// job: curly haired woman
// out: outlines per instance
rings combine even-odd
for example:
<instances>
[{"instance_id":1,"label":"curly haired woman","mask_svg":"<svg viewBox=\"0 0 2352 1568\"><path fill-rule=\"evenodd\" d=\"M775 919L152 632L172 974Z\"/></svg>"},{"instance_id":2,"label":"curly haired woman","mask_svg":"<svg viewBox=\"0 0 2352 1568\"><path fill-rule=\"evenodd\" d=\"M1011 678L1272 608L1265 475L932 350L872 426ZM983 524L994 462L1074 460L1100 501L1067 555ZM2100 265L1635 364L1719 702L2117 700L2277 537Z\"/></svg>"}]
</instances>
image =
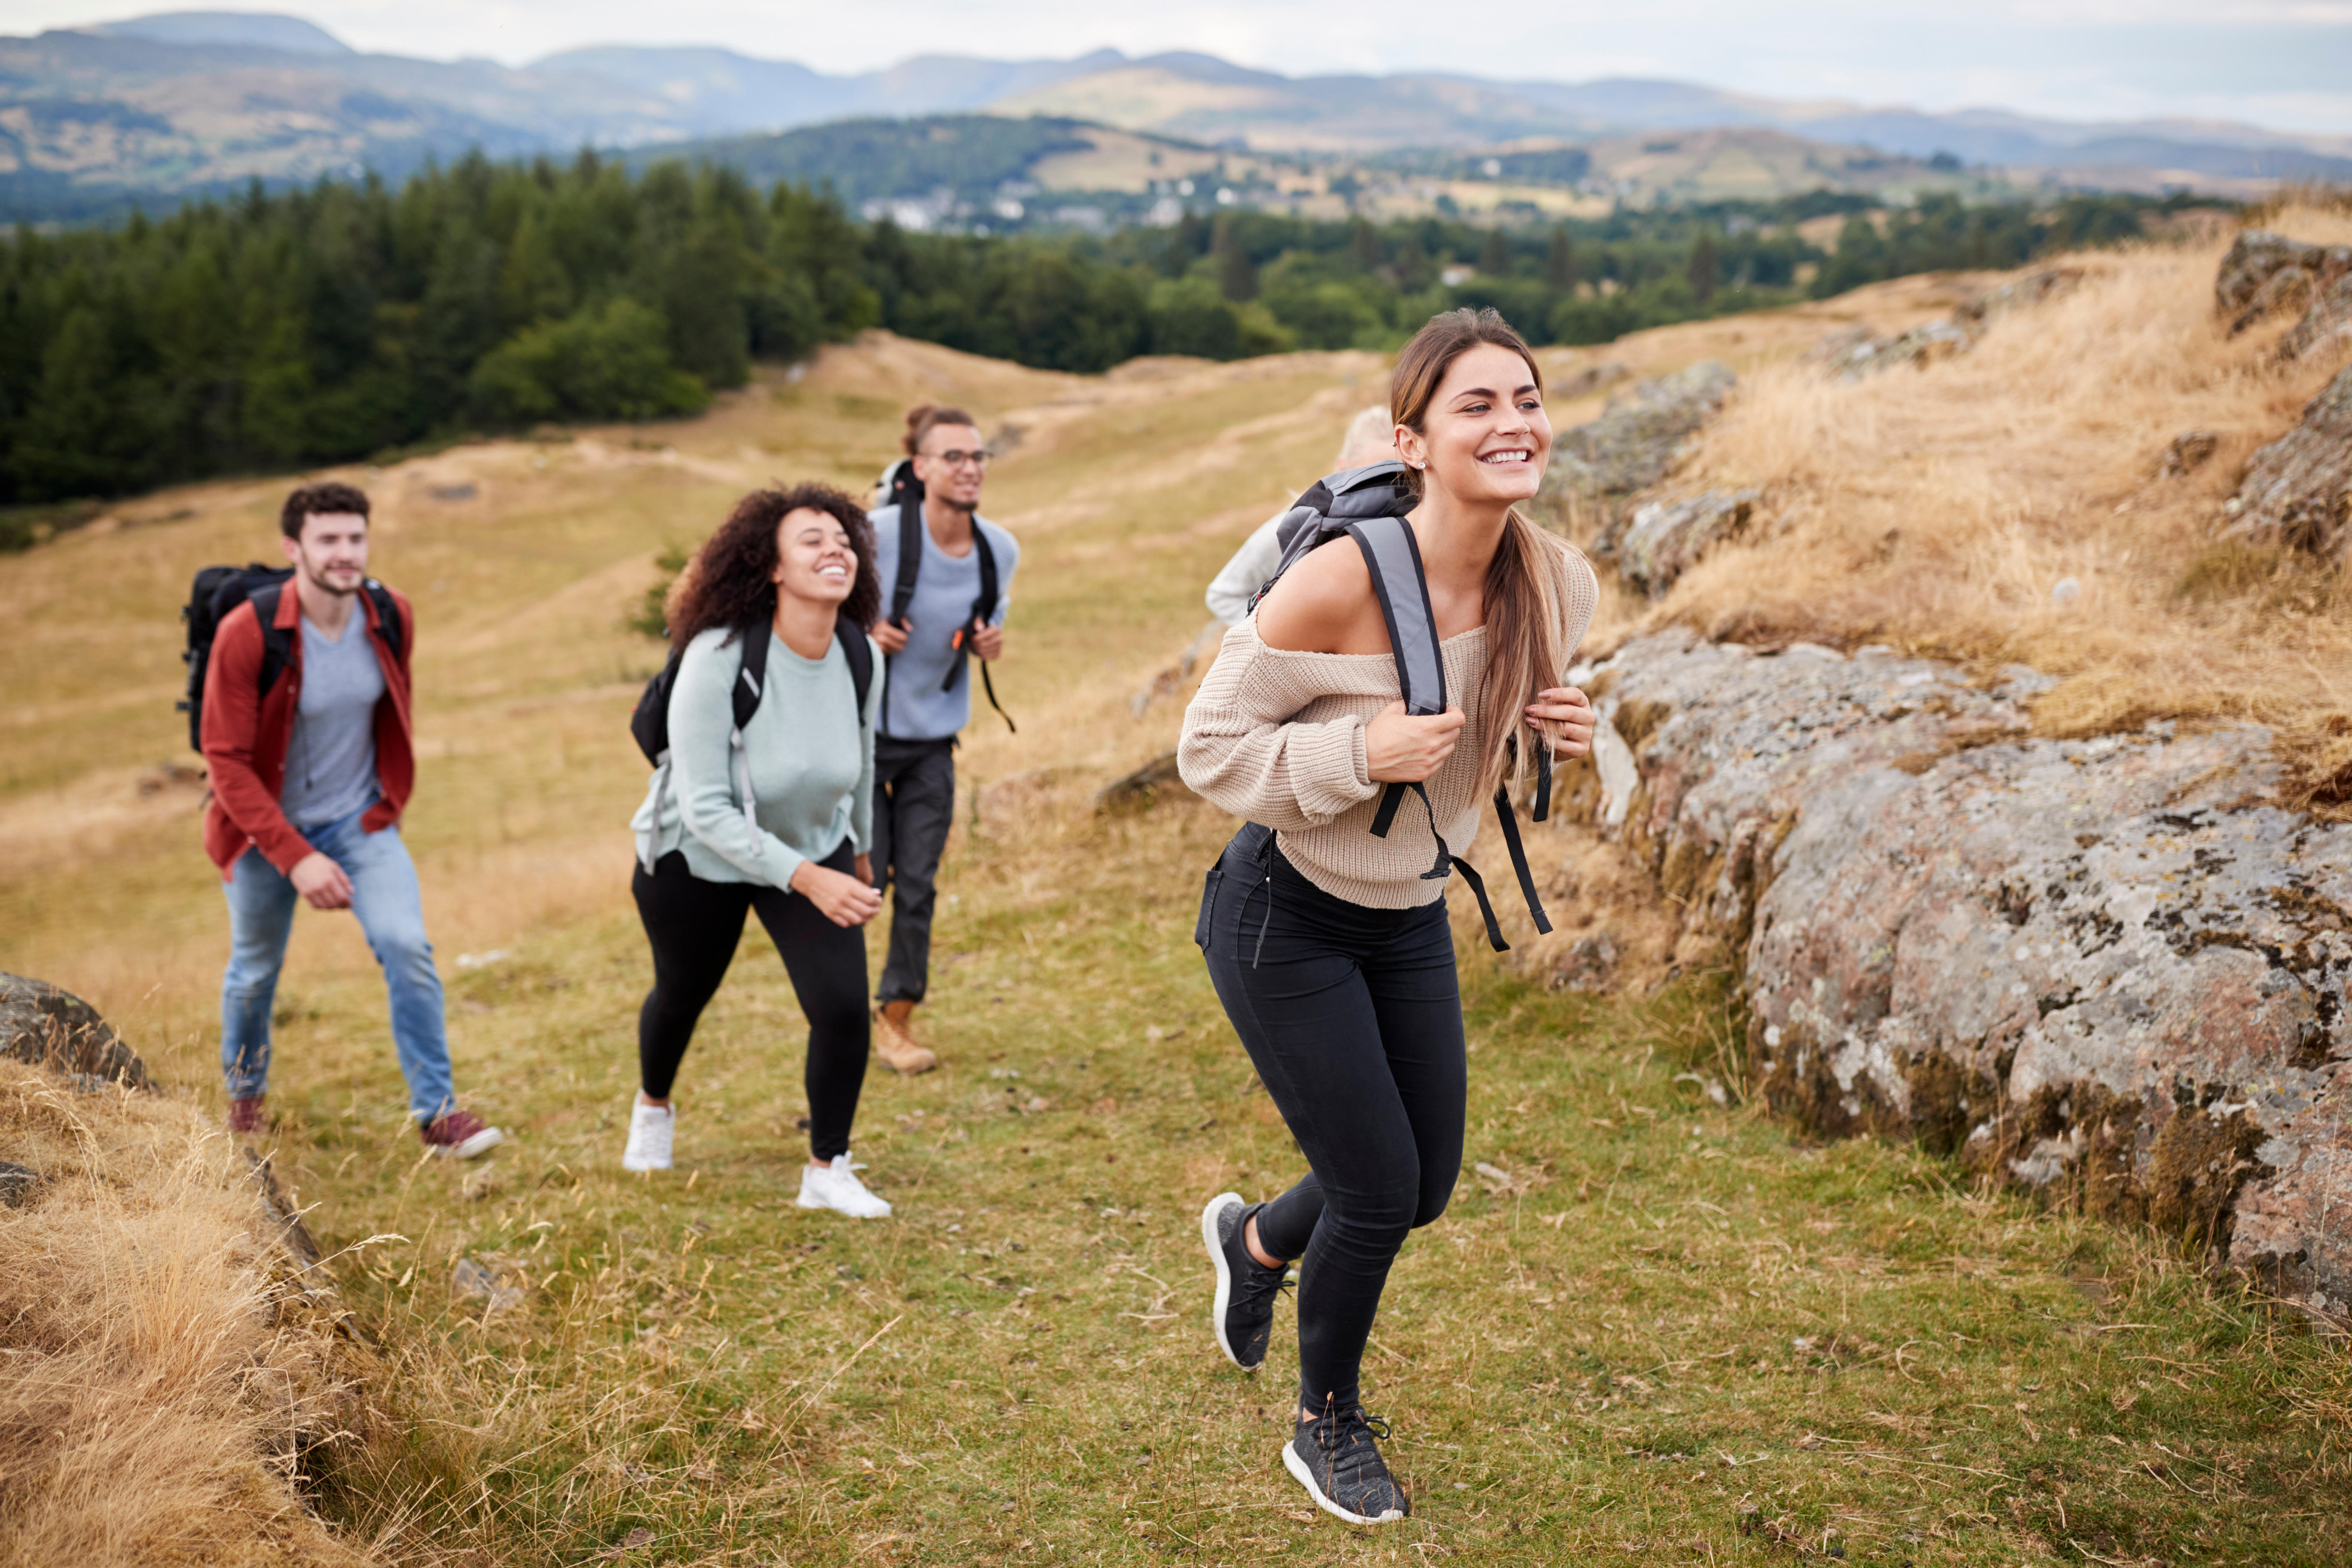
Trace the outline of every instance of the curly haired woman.
<instances>
[{"instance_id":1,"label":"curly haired woman","mask_svg":"<svg viewBox=\"0 0 2352 1568\"><path fill-rule=\"evenodd\" d=\"M756 911L777 946L810 1026L805 1069L811 1148L797 1202L860 1217L887 1217L891 1207L856 1177L848 1143L870 1047L862 927L880 908L868 861L876 716L882 701L882 658L865 631L880 607L872 534L864 511L841 490L813 483L745 496L682 575L668 620L678 656L668 710L668 751L632 825L639 839L633 892L652 949L656 976L638 1019L641 1079L623 1163L630 1171L668 1169L676 1127L670 1090L698 1017L725 975L749 911ZM769 639L756 707L738 735L733 693L756 639ZM870 684L861 706L850 653L861 646Z\"/></svg>"}]
</instances>

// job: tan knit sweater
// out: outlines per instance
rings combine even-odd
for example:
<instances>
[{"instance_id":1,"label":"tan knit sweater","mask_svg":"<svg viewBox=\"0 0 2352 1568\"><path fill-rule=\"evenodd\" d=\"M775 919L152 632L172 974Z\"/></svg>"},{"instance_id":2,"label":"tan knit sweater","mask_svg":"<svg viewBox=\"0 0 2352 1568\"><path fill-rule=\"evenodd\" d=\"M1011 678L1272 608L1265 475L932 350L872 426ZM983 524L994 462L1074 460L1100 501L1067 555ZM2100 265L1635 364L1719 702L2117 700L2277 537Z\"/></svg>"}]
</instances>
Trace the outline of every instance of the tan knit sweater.
<instances>
[{"instance_id":1,"label":"tan knit sweater","mask_svg":"<svg viewBox=\"0 0 2352 1568\"><path fill-rule=\"evenodd\" d=\"M1448 882L1422 878L1436 858L1428 812L1409 794L1386 838L1369 831L1385 787L1368 775L1365 724L1401 695L1393 655L1339 655L1275 649L1260 640L1253 616L1226 632L1219 654L1187 710L1177 761L1186 785L1227 811L1274 829L1284 855L1315 887L1367 908L1410 909L1441 900ZM1446 698L1467 715L1455 751L1424 786L1447 847L1458 856L1470 847L1485 802L1476 790L1486 743L1481 715L1488 658L1483 626L1442 641ZM1598 607L1598 579L1579 555L1572 563L1567 647L1580 645Z\"/></svg>"},{"instance_id":2,"label":"tan knit sweater","mask_svg":"<svg viewBox=\"0 0 2352 1568\"><path fill-rule=\"evenodd\" d=\"M1217 658L1188 707L1177 758L1185 784L1227 811L1275 829L1283 853L1318 889L1367 908L1406 909L1443 899L1445 882L1421 879L1436 858L1427 812L1409 795L1386 838L1374 837L1369 830L1385 785L1369 778L1364 726L1400 694L1393 656L1309 653L1271 648L1258 637L1254 617L1227 631ZM1485 630L1478 626L1441 644L1448 700L1468 715L1454 752L1425 785L1449 849L1463 853L1475 837L1480 804L1475 789L1484 743L1480 698L1486 668Z\"/></svg>"}]
</instances>

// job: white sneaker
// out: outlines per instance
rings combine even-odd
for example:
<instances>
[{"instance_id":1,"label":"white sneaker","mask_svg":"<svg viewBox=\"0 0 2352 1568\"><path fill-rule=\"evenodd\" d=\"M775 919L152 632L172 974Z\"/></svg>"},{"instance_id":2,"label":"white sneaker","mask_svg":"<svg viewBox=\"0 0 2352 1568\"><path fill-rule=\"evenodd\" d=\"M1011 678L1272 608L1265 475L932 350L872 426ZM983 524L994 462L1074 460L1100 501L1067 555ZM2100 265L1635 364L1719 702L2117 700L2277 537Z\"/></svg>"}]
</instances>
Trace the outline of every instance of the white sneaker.
<instances>
[{"instance_id":1,"label":"white sneaker","mask_svg":"<svg viewBox=\"0 0 2352 1568\"><path fill-rule=\"evenodd\" d=\"M803 1166L798 1206L813 1209L830 1208L858 1218L887 1218L893 1212L889 1203L869 1191L854 1173L866 1167L852 1163L849 1154L836 1155L826 1167Z\"/></svg>"},{"instance_id":2,"label":"white sneaker","mask_svg":"<svg viewBox=\"0 0 2352 1568\"><path fill-rule=\"evenodd\" d=\"M649 1105L638 1100L634 1102L627 1143L621 1161L625 1171L636 1172L671 1169L675 1115L671 1108Z\"/></svg>"}]
</instances>

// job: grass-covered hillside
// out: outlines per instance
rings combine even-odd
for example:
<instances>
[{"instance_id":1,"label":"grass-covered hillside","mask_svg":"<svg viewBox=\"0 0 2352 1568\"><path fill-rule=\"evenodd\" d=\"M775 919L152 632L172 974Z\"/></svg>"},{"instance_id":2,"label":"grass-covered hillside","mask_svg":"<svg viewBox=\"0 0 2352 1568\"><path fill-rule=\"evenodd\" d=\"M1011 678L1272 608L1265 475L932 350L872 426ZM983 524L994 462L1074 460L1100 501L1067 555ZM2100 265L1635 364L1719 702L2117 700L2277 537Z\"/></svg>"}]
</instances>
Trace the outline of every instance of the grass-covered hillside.
<instances>
[{"instance_id":1,"label":"grass-covered hillside","mask_svg":"<svg viewBox=\"0 0 2352 1568\"><path fill-rule=\"evenodd\" d=\"M2156 1240L1973 1186L1911 1148L1801 1142L1748 1102L1727 985L1702 967L1622 997L1547 990L1460 930L1472 1042L1468 1161L1450 1213L1406 1247L1367 1372L1416 1510L1409 1524L1359 1538L1307 1507L1275 1459L1293 1359L1286 1307L1263 1377L1245 1379L1214 1350L1195 1215L1221 1187L1264 1196L1294 1178L1297 1157L1222 1016L1189 940L1203 870L1234 825L1198 801L1101 815L1095 790L1171 744L1206 579L1244 533L1321 470L1353 410L1382 395L1385 365L1368 353L1136 363L1103 377L1033 371L877 334L824 350L802 376L761 373L693 421L469 445L344 474L376 496L375 570L415 598L421 779L406 822L445 976L460 1086L514 1141L471 1168L425 1161L404 1121L373 962L348 918L304 912L278 996L276 1158L338 1264L357 1332L382 1361L341 1439L301 1457L314 1502L347 1540L389 1562L576 1564L1371 1563L2337 1563L2352 1525L2352 1377L2340 1352L2190 1268ZM765 936L751 932L685 1065L677 1169L650 1180L617 1169L648 960L628 897L628 817L645 782L625 719L660 648L625 626L668 547L695 543L741 491L774 478L871 481L911 400L972 405L1006 451L984 499L1024 546L998 690L1022 728L976 721L962 752L929 1022L946 1065L924 1079L869 1078L856 1147L898 1216L864 1226L796 1209L801 1020ZM159 490L0 567L0 968L46 976L97 1002L176 1091L217 1110L216 994L226 931L178 715L177 606L199 564L268 555L281 479ZM1925 279L1789 311L1675 326L1606 351L1643 374L1719 354L1750 377L1852 321L1895 331L1950 308L1961 284ZM1554 889L1563 923L1639 916L1642 889ZM497 1311L452 1286L468 1258L520 1293ZM0 1357L0 1425L14 1415L27 1359ZM1535 840L1548 868L1581 847L1558 827ZM1552 407L1562 426L1599 412L1598 396ZM1544 350L1555 376L1596 356Z\"/></svg>"}]
</instances>

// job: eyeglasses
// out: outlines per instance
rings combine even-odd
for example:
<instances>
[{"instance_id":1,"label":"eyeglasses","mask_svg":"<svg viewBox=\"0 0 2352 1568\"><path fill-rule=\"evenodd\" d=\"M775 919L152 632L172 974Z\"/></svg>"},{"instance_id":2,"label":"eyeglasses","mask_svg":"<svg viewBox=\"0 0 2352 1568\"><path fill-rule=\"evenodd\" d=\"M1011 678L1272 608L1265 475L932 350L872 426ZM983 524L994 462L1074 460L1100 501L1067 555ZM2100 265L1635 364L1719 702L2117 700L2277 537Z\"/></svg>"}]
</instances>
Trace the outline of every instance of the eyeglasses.
<instances>
[{"instance_id":1,"label":"eyeglasses","mask_svg":"<svg viewBox=\"0 0 2352 1568\"><path fill-rule=\"evenodd\" d=\"M937 453L924 454L951 468L960 468L968 464L984 469L992 460L992 454L984 450L968 452L951 449Z\"/></svg>"}]
</instances>

